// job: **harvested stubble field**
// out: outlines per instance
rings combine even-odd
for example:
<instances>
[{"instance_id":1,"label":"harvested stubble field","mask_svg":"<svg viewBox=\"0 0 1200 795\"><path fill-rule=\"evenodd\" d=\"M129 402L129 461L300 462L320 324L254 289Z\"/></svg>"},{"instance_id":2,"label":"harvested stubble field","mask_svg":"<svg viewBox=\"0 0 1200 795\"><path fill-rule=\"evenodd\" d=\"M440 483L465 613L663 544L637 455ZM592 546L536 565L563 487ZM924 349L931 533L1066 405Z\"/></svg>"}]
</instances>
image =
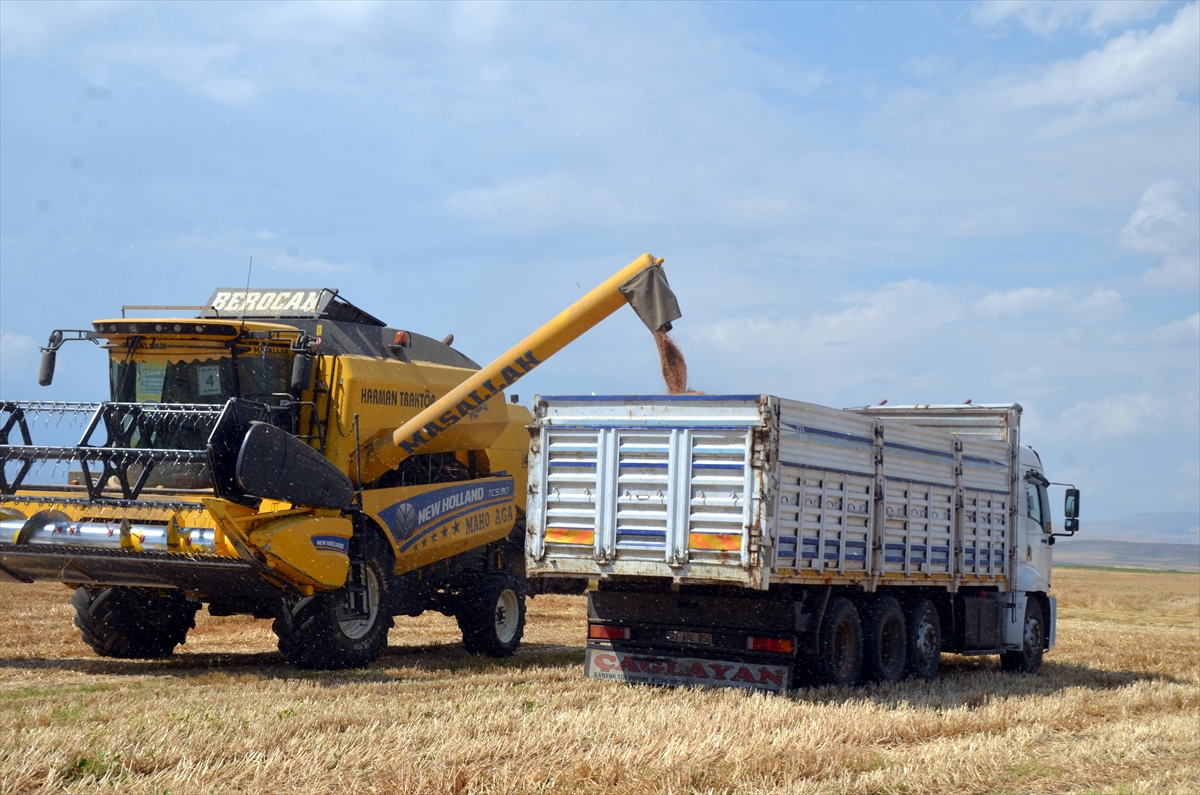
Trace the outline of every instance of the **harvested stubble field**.
<instances>
[{"instance_id":1,"label":"harvested stubble field","mask_svg":"<svg viewBox=\"0 0 1200 795\"><path fill-rule=\"evenodd\" d=\"M539 597L532 602L526 641L516 658L502 662L470 657L459 646L454 621L435 615L399 620L383 659L365 671L305 674L282 665L267 621L198 615L198 626L177 657L158 663L98 659L78 640L65 587L0 584L0 792L529 792L1064 793L1068 792L1189 793L1200 790L1200 576L1063 569L1055 574L1060 606L1059 644L1036 677L1000 673L996 660L945 656L939 681L857 689L801 690L786 698L740 692L629 687L585 680L581 673L584 597Z\"/></svg>"}]
</instances>

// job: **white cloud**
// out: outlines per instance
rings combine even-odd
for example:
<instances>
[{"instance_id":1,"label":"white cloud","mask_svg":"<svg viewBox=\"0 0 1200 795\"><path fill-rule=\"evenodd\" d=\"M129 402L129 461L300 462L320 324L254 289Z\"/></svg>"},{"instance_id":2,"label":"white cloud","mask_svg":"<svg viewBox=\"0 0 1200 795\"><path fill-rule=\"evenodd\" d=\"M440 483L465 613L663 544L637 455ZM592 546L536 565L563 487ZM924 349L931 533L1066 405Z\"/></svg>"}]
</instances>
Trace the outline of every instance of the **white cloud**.
<instances>
[{"instance_id":1,"label":"white cloud","mask_svg":"<svg viewBox=\"0 0 1200 795\"><path fill-rule=\"evenodd\" d=\"M1097 288L1088 297L1081 301L1074 301L1066 307L1067 312L1076 320L1081 322L1096 323L1110 322L1124 314L1125 309L1121 294L1114 290Z\"/></svg>"},{"instance_id":2,"label":"white cloud","mask_svg":"<svg viewBox=\"0 0 1200 795\"><path fill-rule=\"evenodd\" d=\"M1120 236L1120 243L1130 250L1162 254L1171 254L1183 252L1200 247L1200 212L1196 209L1200 201L1200 192L1194 187L1178 179L1168 179L1150 186L1142 195L1140 202Z\"/></svg>"},{"instance_id":3,"label":"white cloud","mask_svg":"<svg viewBox=\"0 0 1200 795\"><path fill-rule=\"evenodd\" d=\"M1140 202L1120 236L1120 244L1128 250L1163 255L1159 263L1144 274L1143 279L1148 285L1169 289L1194 290L1200 287L1200 191L1179 179L1168 179L1150 186L1143 194Z\"/></svg>"},{"instance_id":4,"label":"white cloud","mask_svg":"<svg viewBox=\"0 0 1200 795\"><path fill-rule=\"evenodd\" d=\"M1132 436L1146 430L1150 426L1162 424L1178 414L1177 408L1161 397L1147 393L1136 395L1114 395L1094 401L1083 401L1063 412L1056 426L1057 435L1079 441Z\"/></svg>"},{"instance_id":5,"label":"white cloud","mask_svg":"<svg viewBox=\"0 0 1200 795\"><path fill-rule=\"evenodd\" d=\"M1124 306L1121 294L1114 290L1095 288L1087 298L1079 301L1071 291L1055 288L1038 288L1027 287L1005 292L992 293L979 300L976 305L978 309L984 316L994 319L1020 316L1037 312L1047 312L1067 314L1077 321L1090 323L1111 321L1124 314Z\"/></svg>"},{"instance_id":6,"label":"white cloud","mask_svg":"<svg viewBox=\"0 0 1200 795\"><path fill-rule=\"evenodd\" d=\"M1143 278L1146 283L1152 286L1161 288L1194 291L1200 286L1200 256L1172 256L1163 257L1160 263L1144 273Z\"/></svg>"},{"instance_id":7,"label":"white cloud","mask_svg":"<svg viewBox=\"0 0 1200 795\"><path fill-rule=\"evenodd\" d=\"M195 45L176 43L169 45L129 45L116 48L113 53L113 62L152 67L164 78L182 85L202 96L225 104L242 105L250 103L260 95L265 88L258 82L237 74L235 63L243 53L244 47L239 44L203 44Z\"/></svg>"},{"instance_id":8,"label":"white cloud","mask_svg":"<svg viewBox=\"0 0 1200 795\"><path fill-rule=\"evenodd\" d=\"M31 374L34 360L39 347L33 338L23 334L5 331L0 333L0 391L7 392L10 384L27 382L32 380ZM5 395L10 399L14 395Z\"/></svg>"},{"instance_id":9,"label":"white cloud","mask_svg":"<svg viewBox=\"0 0 1200 795\"><path fill-rule=\"evenodd\" d=\"M1153 329L1148 336L1150 340L1165 345L1195 344L1200 341L1200 313L1195 313L1180 321L1175 321Z\"/></svg>"},{"instance_id":10,"label":"white cloud","mask_svg":"<svg viewBox=\"0 0 1200 795\"><path fill-rule=\"evenodd\" d=\"M767 346L785 346L804 355L817 356L829 354L841 356L840 348L867 348L883 351L887 346L926 336L961 316L962 302L945 290L916 279L885 286L877 292L848 294L843 301L854 305L840 312L816 314L804 320L758 315L718 322L706 333L712 342L723 350L742 351Z\"/></svg>"},{"instance_id":11,"label":"white cloud","mask_svg":"<svg viewBox=\"0 0 1200 795\"><path fill-rule=\"evenodd\" d=\"M1076 0L1070 3L1059 0L988 0L974 7L971 16L976 23L986 26L993 26L1014 19L1036 35L1047 36L1060 29L1079 27L1095 34L1155 16L1163 0Z\"/></svg>"},{"instance_id":12,"label":"white cloud","mask_svg":"<svg viewBox=\"0 0 1200 795\"><path fill-rule=\"evenodd\" d=\"M87 0L87 1L47 3L43 2L0 2L0 52L6 55L20 51L33 51L45 47L55 39L67 33L90 28L105 18L134 10L133 4L111 0Z\"/></svg>"},{"instance_id":13,"label":"white cloud","mask_svg":"<svg viewBox=\"0 0 1200 795\"><path fill-rule=\"evenodd\" d=\"M1051 120L1039 130L1036 139L1046 141L1080 135L1092 131L1114 126L1127 126L1134 127L1153 123L1170 115L1192 113L1188 104L1179 99L1175 89L1161 84L1154 90L1130 99L1119 99L1106 104L1093 100L1087 100L1079 104L1072 115Z\"/></svg>"},{"instance_id":14,"label":"white cloud","mask_svg":"<svg viewBox=\"0 0 1200 795\"><path fill-rule=\"evenodd\" d=\"M1200 25L1200 5L1193 3L1180 9L1172 21L1161 24L1149 32L1132 30L1110 40L1101 48L1076 59L1063 60L1047 68L1040 77L1013 87L1006 92L1008 100L1014 107L1030 107L1046 105L1070 105L1088 100L1108 100L1155 91L1163 84L1181 93L1194 91L1200 72L1200 47L1196 47L1196 32Z\"/></svg>"},{"instance_id":15,"label":"white cloud","mask_svg":"<svg viewBox=\"0 0 1200 795\"><path fill-rule=\"evenodd\" d=\"M1031 312L1052 310L1059 306L1063 298L1063 293L1053 288L1038 288L1027 287L1005 292L993 293L980 300L977 305L980 311L993 318L1024 315Z\"/></svg>"}]
</instances>

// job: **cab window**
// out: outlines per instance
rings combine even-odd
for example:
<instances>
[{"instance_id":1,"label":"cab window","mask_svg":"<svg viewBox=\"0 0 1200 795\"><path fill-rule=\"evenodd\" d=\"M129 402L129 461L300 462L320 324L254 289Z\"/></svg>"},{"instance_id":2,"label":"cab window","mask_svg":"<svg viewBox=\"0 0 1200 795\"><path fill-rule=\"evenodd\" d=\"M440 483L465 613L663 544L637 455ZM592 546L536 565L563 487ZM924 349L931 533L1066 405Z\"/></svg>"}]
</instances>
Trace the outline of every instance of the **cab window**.
<instances>
[{"instance_id":1,"label":"cab window","mask_svg":"<svg viewBox=\"0 0 1200 795\"><path fill-rule=\"evenodd\" d=\"M267 402L275 395L286 392L289 384L291 361L288 353L271 350L267 356L252 355L240 356L236 361L236 381L234 358L226 356L222 357L150 361L112 362L111 381L111 397L116 402L222 404L231 397L240 397ZM240 388L240 395L234 391L235 382Z\"/></svg>"},{"instance_id":2,"label":"cab window","mask_svg":"<svg viewBox=\"0 0 1200 795\"><path fill-rule=\"evenodd\" d=\"M1044 509L1046 504L1046 493L1045 489L1037 484L1030 482L1026 482L1027 508L1027 514L1030 519L1035 522L1045 530L1046 526L1046 517Z\"/></svg>"}]
</instances>

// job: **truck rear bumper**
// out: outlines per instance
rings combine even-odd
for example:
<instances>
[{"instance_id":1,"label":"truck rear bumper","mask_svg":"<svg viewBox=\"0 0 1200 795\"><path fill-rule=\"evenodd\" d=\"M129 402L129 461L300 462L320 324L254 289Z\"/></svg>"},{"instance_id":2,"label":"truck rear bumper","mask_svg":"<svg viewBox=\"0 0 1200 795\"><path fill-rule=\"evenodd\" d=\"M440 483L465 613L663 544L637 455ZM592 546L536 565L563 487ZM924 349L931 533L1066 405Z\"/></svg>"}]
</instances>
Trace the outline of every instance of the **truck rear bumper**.
<instances>
[{"instance_id":1,"label":"truck rear bumper","mask_svg":"<svg viewBox=\"0 0 1200 795\"><path fill-rule=\"evenodd\" d=\"M680 656L672 652L638 651L619 651L611 646L589 643L585 659L585 676L597 679L664 686L704 686L739 687L781 693L791 688L793 674L792 665L712 659L705 657Z\"/></svg>"}]
</instances>

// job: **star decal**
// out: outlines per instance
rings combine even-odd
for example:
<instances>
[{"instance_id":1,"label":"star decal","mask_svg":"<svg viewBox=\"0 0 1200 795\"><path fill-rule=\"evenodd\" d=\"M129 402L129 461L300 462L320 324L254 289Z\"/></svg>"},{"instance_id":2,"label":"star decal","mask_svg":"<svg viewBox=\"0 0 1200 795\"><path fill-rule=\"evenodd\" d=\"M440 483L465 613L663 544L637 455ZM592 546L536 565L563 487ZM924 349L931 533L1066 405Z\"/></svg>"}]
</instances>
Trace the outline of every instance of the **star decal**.
<instances>
[{"instance_id":1,"label":"star decal","mask_svg":"<svg viewBox=\"0 0 1200 795\"><path fill-rule=\"evenodd\" d=\"M456 520L453 525L453 533L457 535L460 531L460 523Z\"/></svg>"},{"instance_id":2,"label":"star decal","mask_svg":"<svg viewBox=\"0 0 1200 795\"><path fill-rule=\"evenodd\" d=\"M449 532L449 528L443 527L441 534L441 535L444 540L447 536Z\"/></svg>"}]
</instances>

